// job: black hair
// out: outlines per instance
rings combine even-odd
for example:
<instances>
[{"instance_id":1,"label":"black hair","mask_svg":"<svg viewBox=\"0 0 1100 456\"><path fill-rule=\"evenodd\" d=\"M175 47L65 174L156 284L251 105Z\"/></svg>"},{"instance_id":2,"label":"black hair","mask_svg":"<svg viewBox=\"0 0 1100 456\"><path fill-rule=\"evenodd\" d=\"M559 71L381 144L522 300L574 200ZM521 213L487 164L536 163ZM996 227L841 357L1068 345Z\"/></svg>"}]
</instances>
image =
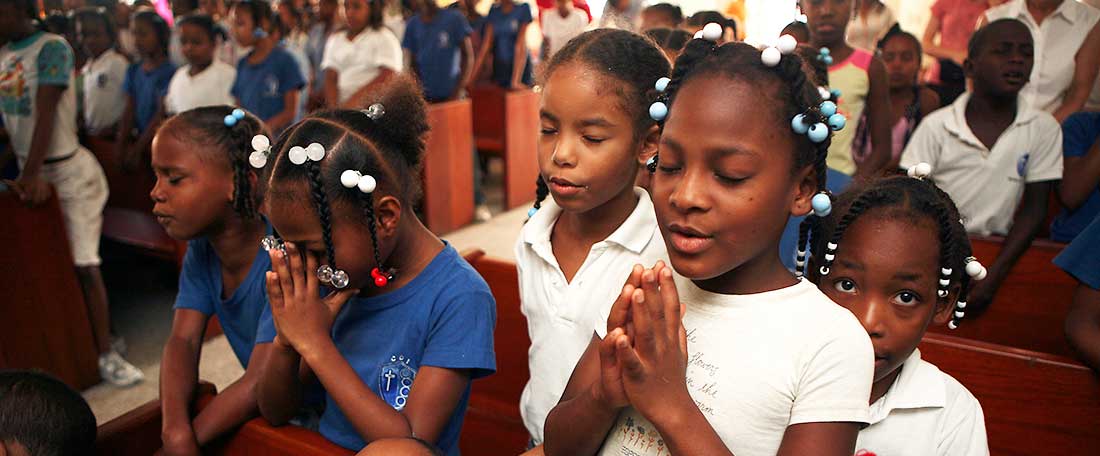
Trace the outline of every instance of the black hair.
<instances>
[{"instance_id":1,"label":"black hair","mask_svg":"<svg viewBox=\"0 0 1100 456\"><path fill-rule=\"evenodd\" d=\"M378 101L385 113L373 120L365 110L332 110L314 113L288 128L275 143L269 163L273 163L269 183L270 197L285 197L287 192L278 190L282 183L308 181L312 205L317 209L329 265L336 270L335 252L332 240L332 214L330 202L352 207L361 206L365 218L357 219L366 225L374 244L374 256L378 269L383 270L376 236L374 208L374 195L380 193L394 195L402 200L403 206L411 211L420 197L421 164L425 149L425 136L428 130L426 104L416 83L403 76L390 82L378 92L382 96ZM321 163L308 160L302 165L292 164L286 156L293 146L305 146L316 142L325 148L325 155ZM373 193L365 194L356 188L345 188L340 181L345 170L353 170L376 178L377 187Z\"/></svg>"},{"instance_id":2,"label":"black hair","mask_svg":"<svg viewBox=\"0 0 1100 456\"><path fill-rule=\"evenodd\" d=\"M556 52L540 73L540 80L547 81L555 70L569 63L582 63L606 76L622 83L616 92L621 107L634 119L636 139L642 138L650 126L656 124L648 115L648 107L656 92L654 87L657 80L668 75L670 70L668 60L655 43L643 36L627 31L605 28L585 32L569 41L563 48ZM549 194L549 188L540 174L536 182L536 199L533 207L538 209Z\"/></svg>"},{"instance_id":3,"label":"black hair","mask_svg":"<svg viewBox=\"0 0 1100 456\"><path fill-rule=\"evenodd\" d=\"M706 11L700 11L695 13L687 20L689 25L696 27L702 27L709 23L716 23L720 25L725 29L731 29L735 38L738 33L738 27L736 21L726 17L717 11L710 10Z\"/></svg>"},{"instance_id":4,"label":"black hair","mask_svg":"<svg viewBox=\"0 0 1100 456\"><path fill-rule=\"evenodd\" d=\"M60 12L52 12L44 19L43 24L46 30L46 31L63 36L69 36L73 31L73 26L68 15Z\"/></svg>"},{"instance_id":5,"label":"black hair","mask_svg":"<svg viewBox=\"0 0 1100 456\"><path fill-rule=\"evenodd\" d=\"M171 31L166 21L154 10L141 10L133 14L132 22L146 22L152 27L161 50L163 54L167 55L169 46Z\"/></svg>"},{"instance_id":6,"label":"black hair","mask_svg":"<svg viewBox=\"0 0 1100 456\"><path fill-rule=\"evenodd\" d=\"M178 29L185 25L191 25L197 27L208 36L211 42L217 43L218 37L226 38L223 29L209 15L198 13L194 13L183 16L175 22Z\"/></svg>"},{"instance_id":7,"label":"black hair","mask_svg":"<svg viewBox=\"0 0 1100 456\"><path fill-rule=\"evenodd\" d=\"M386 7L384 0L365 0L369 9L369 12L367 24L367 28L374 30L380 30L384 25L384 11ZM433 1L431 0L421 0L424 1Z\"/></svg>"},{"instance_id":8,"label":"black hair","mask_svg":"<svg viewBox=\"0 0 1100 456\"><path fill-rule=\"evenodd\" d=\"M170 0L171 7L180 7L184 11L185 15L189 14L198 9L199 5L197 0Z\"/></svg>"},{"instance_id":9,"label":"black hair","mask_svg":"<svg viewBox=\"0 0 1100 456\"><path fill-rule=\"evenodd\" d=\"M915 47L918 58L923 54L923 48L920 39L910 33L904 31L899 28L891 28L876 44L876 48L881 51L890 40L896 38L901 38L910 40Z\"/></svg>"},{"instance_id":10,"label":"black hair","mask_svg":"<svg viewBox=\"0 0 1100 456\"><path fill-rule=\"evenodd\" d=\"M265 20L270 28L273 24L273 11L269 2L262 0L240 0L233 3L230 8L242 8L249 14L253 21L253 27L271 31L263 28Z\"/></svg>"},{"instance_id":11,"label":"black hair","mask_svg":"<svg viewBox=\"0 0 1100 456\"><path fill-rule=\"evenodd\" d=\"M262 191L252 188L248 174L255 171L249 163L248 157L252 151L251 140L255 135L268 135L262 120L244 110L245 116L231 127L225 125L225 118L233 113L235 108L228 106L209 106L197 108L177 114L166 121L160 128L160 134L170 135L179 140L196 146L194 150L205 157L209 156L219 160L224 160L233 171L234 196L232 202L235 211L244 218L253 218L258 216L258 207Z\"/></svg>"},{"instance_id":12,"label":"black hair","mask_svg":"<svg viewBox=\"0 0 1100 456\"><path fill-rule=\"evenodd\" d=\"M833 260L824 254L833 254L842 247L844 234L861 216L873 210L882 210L891 219L901 219L907 221L930 220L935 225L938 235L941 268L951 270L950 275L944 276L941 271L936 271L937 278L946 279L961 286L957 300L964 304L972 281L965 271L967 260L973 255L968 236L957 208L951 197L929 179L917 179L902 175L881 178L850 188L838 198L831 213L821 223L821 236L815 236L811 250L813 267L809 276L815 283L819 282L831 266ZM956 326L960 317L953 313L952 318ZM938 288L946 291L949 286L941 283ZM930 246L913 246L919 250Z\"/></svg>"},{"instance_id":13,"label":"black hair","mask_svg":"<svg viewBox=\"0 0 1100 456\"><path fill-rule=\"evenodd\" d=\"M783 28L783 33L792 32L799 32L805 34L806 38L810 36L810 31L808 25L804 22L796 20L788 24Z\"/></svg>"},{"instance_id":14,"label":"black hair","mask_svg":"<svg viewBox=\"0 0 1100 456\"><path fill-rule=\"evenodd\" d=\"M0 3L14 4L17 8L21 8L23 11L26 19L36 20L40 18L38 6L38 2L33 0L0 0Z\"/></svg>"},{"instance_id":15,"label":"black hair","mask_svg":"<svg viewBox=\"0 0 1100 456\"><path fill-rule=\"evenodd\" d=\"M679 26L684 20L683 14L680 7L669 3L659 3L647 7L642 11L645 12L650 11L665 15L675 26Z\"/></svg>"},{"instance_id":16,"label":"black hair","mask_svg":"<svg viewBox=\"0 0 1100 456\"><path fill-rule=\"evenodd\" d=\"M95 7L90 6L76 9L71 14L74 21L74 30L77 23L86 23L90 21L99 21L103 26L105 31L110 39L113 47L117 41L117 32L112 15L108 14L107 9L101 6Z\"/></svg>"},{"instance_id":17,"label":"black hair","mask_svg":"<svg viewBox=\"0 0 1100 456\"><path fill-rule=\"evenodd\" d=\"M297 23L296 26L300 29L305 28L306 15L303 11L294 6L293 2L287 1L280 3L279 8L289 8L290 13L294 18ZM282 15L276 12L273 16L273 28L278 31L282 37L286 37L292 31L291 24L288 24L282 19Z\"/></svg>"},{"instance_id":18,"label":"black hair","mask_svg":"<svg viewBox=\"0 0 1100 456\"><path fill-rule=\"evenodd\" d=\"M808 126L826 120L819 110L822 99L815 81L808 77L811 73L803 58L796 53L782 56L775 68L764 65L761 60L761 50L741 42L732 42L716 47L714 42L703 39L693 39L686 46L677 60L665 95L670 113L679 90L693 78L718 75L749 83L765 91L768 83L780 86L774 93L764 95L777 110L774 114L780 128L796 136L792 173L811 164L815 173L818 192L828 195L826 188L826 159L832 136L831 131L823 141L814 144L806 135L796 134L791 128L791 121L797 114L804 114ZM820 217L807 217L799 227L798 250L802 250L811 234L816 238L820 228Z\"/></svg>"},{"instance_id":19,"label":"black hair","mask_svg":"<svg viewBox=\"0 0 1100 456\"><path fill-rule=\"evenodd\" d=\"M1028 31L1030 36L1030 29L1022 22L1013 18L1002 18L988 23L974 32L969 39L967 49L969 58L979 55L988 40L989 31L996 26L1012 24L1018 25Z\"/></svg>"},{"instance_id":20,"label":"black hair","mask_svg":"<svg viewBox=\"0 0 1100 456\"><path fill-rule=\"evenodd\" d=\"M654 28L644 32L645 36L653 40L660 48L674 50L678 52L683 49L687 42L692 38L691 34L686 31L680 29L658 28Z\"/></svg>"},{"instance_id":21,"label":"black hair","mask_svg":"<svg viewBox=\"0 0 1100 456\"><path fill-rule=\"evenodd\" d=\"M34 456L72 456L91 455L94 451L96 432L96 421L91 409L80 394L53 376L38 371L16 370L0 370L0 442L19 442Z\"/></svg>"}]
</instances>

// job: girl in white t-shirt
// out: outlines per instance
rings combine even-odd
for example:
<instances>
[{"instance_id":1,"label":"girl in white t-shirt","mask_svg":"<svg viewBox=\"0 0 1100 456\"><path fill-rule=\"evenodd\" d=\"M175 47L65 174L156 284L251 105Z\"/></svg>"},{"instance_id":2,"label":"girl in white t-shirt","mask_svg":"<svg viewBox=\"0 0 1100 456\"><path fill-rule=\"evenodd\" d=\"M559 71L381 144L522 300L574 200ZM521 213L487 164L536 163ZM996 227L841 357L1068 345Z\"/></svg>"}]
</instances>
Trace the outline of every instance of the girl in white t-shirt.
<instances>
[{"instance_id":1,"label":"girl in white t-shirt","mask_svg":"<svg viewBox=\"0 0 1100 456\"><path fill-rule=\"evenodd\" d=\"M384 26L382 18L383 8L381 0L346 0L344 4L347 27L345 31L333 34L327 41L321 66L325 79L324 84L325 102L328 107L357 108L371 91L379 87L401 70L403 55L399 41L389 29Z\"/></svg>"},{"instance_id":2,"label":"girl in white t-shirt","mask_svg":"<svg viewBox=\"0 0 1100 456\"><path fill-rule=\"evenodd\" d=\"M83 107L82 126L89 135L113 135L113 130L122 116L125 105L122 101L126 96L122 86L129 63L124 56L115 50L117 35L112 21L103 8L80 8L74 15L75 29L78 41L88 57L81 71L83 87Z\"/></svg>"},{"instance_id":3,"label":"girl in white t-shirt","mask_svg":"<svg viewBox=\"0 0 1100 456\"><path fill-rule=\"evenodd\" d=\"M723 30L710 23L677 59L672 78L649 112L664 124L651 187L658 225L667 244L671 268L659 261L651 270L636 265L605 321L578 364L559 405L547 416L545 454L660 455L672 454L801 455L851 456L860 426L867 423L873 361L871 344L854 317L807 282L790 274L778 258L778 242L788 218L812 212L823 217L831 208L831 198L825 190L825 160L831 129L841 128L844 120L804 73L793 37L782 37L777 48L760 49L738 42L715 46ZM810 217L808 228L819 226L819 217Z\"/></svg>"},{"instance_id":4,"label":"girl in white t-shirt","mask_svg":"<svg viewBox=\"0 0 1100 456\"><path fill-rule=\"evenodd\" d=\"M954 329L966 312L966 297L972 281L985 277L986 269L971 256L971 247L958 211L948 195L926 179L932 167L924 163L911 167L909 175L887 178L846 191L837 204L837 208L824 222L823 236L814 242L812 277L826 295L855 315L871 338L875 356L874 382L871 390L870 426L860 431L856 449L862 453L895 456L924 455L985 456L989 454L982 409L976 398L956 380L922 359L917 347L930 324L947 324Z\"/></svg>"},{"instance_id":5,"label":"girl in white t-shirt","mask_svg":"<svg viewBox=\"0 0 1100 456\"><path fill-rule=\"evenodd\" d=\"M610 306L634 263L650 264L667 256L648 193L633 184L643 162L655 154L660 127L647 115L655 80L669 75L669 65L659 48L641 36L623 30L603 29L579 35L550 60L542 77L544 90L540 108L541 128L537 153L540 172L535 206L515 246L520 285L521 308L527 319L532 346L529 352L530 379L521 396L521 415L535 445L542 442L545 416L556 405L577 362L592 339L594 325L604 320Z\"/></svg>"},{"instance_id":6,"label":"girl in white t-shirt","mask_svg":"<svg viewBox=\"0 0 1100 456\"><path fill-rule=\"evenodd\" d=\"M217 25L209 15L188 15L177 21L176 26L180 37L181 51L188 64L178 69L170 81L165 99L165 110L168 115L184 112L200 107L235 104L230 91L236 75L236 68L215 58L219 33Z\"/></svg>"}]
</instances>

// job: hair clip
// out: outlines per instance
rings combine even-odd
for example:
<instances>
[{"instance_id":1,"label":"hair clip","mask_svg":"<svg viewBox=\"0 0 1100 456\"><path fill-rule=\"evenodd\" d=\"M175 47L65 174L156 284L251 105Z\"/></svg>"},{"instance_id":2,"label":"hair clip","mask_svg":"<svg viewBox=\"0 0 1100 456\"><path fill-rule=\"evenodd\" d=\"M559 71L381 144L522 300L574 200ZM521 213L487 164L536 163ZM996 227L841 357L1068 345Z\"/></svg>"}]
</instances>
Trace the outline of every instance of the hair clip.
<instances>
[{"instance_id":1,"label":"hair clip","mask_svg":"<svg viewBox=\"0 0 1100 456\"><path fill-rule=\"evenodd\" d=\"M723 29L721 25L717 23L712 22L707 24L700 30L701 34L701 38L709 41L716 42L722 37L723 33Z\"/></svg>"},{"instance_id":2,"label":"hair clip","mask_svg":"<svg viewBox=\"0 0 1100 456\"><path fill-rule=\"evenodd\" d=\"M831 198L827 191L822 191L816 194L815 194L811 201L811 207L812 205L814 215L820 217L825 217L829 215L832 209Z\"/></svg>"},{"instance_id":3,"label":"hair clip","mask_svg":"<svg viewBox=\"0 0 1100 456\"><path fill-rule=\"evenodd\" d=\"M297 146L291 147L288 153L288 157L291 162L296 165L302 165L307 161L319 162L324 158L325 154L324 147L318 143L312 143L305 147Z\"/></svg>"},{"instance_id":4,"label":"hair clip","mask_svg":"<svg viewBox=\"0 0 1100 456\"><path fill-rule=\"evenodd\" d=\"M910 166L907 170L907 175L911 178L922 180L932 174L932 168L930 164L923 162Z\"/></svg>"},{"instance_id":5,"label":"hair clip","mask_svg":"<svg viewBox=\"0 0 1100 456\"><path fill-rule=\"evenodd\" d=\"M279 250L285 253L285 244L278 238L273 235L267 235L261 239L261 247L266 251Z\"/></svg>"},{"instance_id":6,"label":"hair clip","mask_svg":"<svg viewBox=\"0 0 1100 456\"><path fill-rule=\"evenodd\" d=\"M797 40L790 35L782 35L778 41L776 46L769 46L763 49L761 53L761 60L764 65L768 67L774 67L780 63L782 56L793 52L797 46Z\"/></svg>"},{"instance_id":7,"label":"hair clip","mask_svg":"<svg viewBox=\"0 0 1100 456\"><path fill-rule=\"evenodd\" d=\"M245 117L245 113L242 109L236 108L229 114L224 117L223 122L226 127L233 127L241 120Z\"/></svg>"},{"instance_id":8,"label":"hair clip","mask_svg":"<svg viewBox=\"0 0 1100 456\"><path fill-rule=\"evenodd\" d=\"M271 144L269 138L262 134L260 135L256 135L251 139L251 144L254 150L249 156L249 162L252 167L259 169L265 166L271 150Z\"/></svg>"},{"instance_id":9,"label":"hair clip","mask_svg":"<svg viewBox=\"0 0 1100 456\"><path fill-rule=\"evenodd\" d=\"M357 187L362 193L371 194L376 188L377 183L375 178L368 174L363 174L357 170L350 169L345 171L340 175L340 180L343 186L350 189Z\"/></svg>"},{"instance_id":10,"label":"hair clip","mask_svg":"<svg viewBox=\"0 0 1100 456\"><path fill-rule=\"evenodd\" d=\"M819 49L819 53L816 59L825 63L825 65L833 65L833 59L831 55L830 49L826 47L822 47Z\"/></svg>"},{"instance_id":11,"label":"hair clip","mask_svg":"<svg viewBox=\"0 0 1100 456\"><path fill-rule=\"evenodd\" d=\"M649 158L646 162L645 166L648 172L652 173L656 172L657 168L658 160L658 156L659 155L655 154Z\"/></svg>"},{"instance_id":12,"label":"hair clip","mask_svg":"<svg viewBox=\"0 0 1100 456\"><path fill-rule=\"evenodd\" d=\"M537 213L538 209L538 208L533 207L529 209L527 213L528 218L531 218Z\"/></svg>"},{"instance_id":13,"label":"hair clip","mask_svg":"<svg viewBox=\"0 0 1100 456\"><path fill-rule=\"evenodd\" d=\"M253 37L258 39L262 39L267 38L268 34L263 28L259 27L255 27L253 31Z\"/></svg>"},{"instance_id":14,"label":"hair clip","mask_svg":"<svg viewBox=\"0 0 1100 456\"><path fill-rule=\"evenodd\" d=\"M988 271L975 257L972 256L965 259L965 271L972 280L979 281L984 279L987 275Z\"/></svg>"},{"instance_id":15,"label":"hair clip","mask_svg":"<svg viewBox=\"0 0 1100 456\"><path fill-rule=\"evenodd\" d=\"M369 118L372 120L376 120L382 117L385 113L384 106L380 103L374 103L367 108L361 111Z\"/></svg>"},{"instance_id":16,"label":"hair clip","mask_svg":"<svg viewBox=\"0 0 1100 456\"><path fill-rule=\"evenodd\" d=\"M372 269L370 273L374 281L374 283L377 287L381 288L386 286L390 280L394 279L394 269L389 269L384 273L377 267Z\"/></svg>"},{"instance_id":17,"label":"hair clip","mask_svg":"<svg viewBox=\"0 0 1100 456\"><path fill-rule=\"evenodd\" d=\"M341 289L345 288L349 282L349 277L345 271L338 269L334 269L326 264L318 267L316 274L318 279L322 282L328 283L334 287L334 288Z\"/></svg>"}]
</instances>

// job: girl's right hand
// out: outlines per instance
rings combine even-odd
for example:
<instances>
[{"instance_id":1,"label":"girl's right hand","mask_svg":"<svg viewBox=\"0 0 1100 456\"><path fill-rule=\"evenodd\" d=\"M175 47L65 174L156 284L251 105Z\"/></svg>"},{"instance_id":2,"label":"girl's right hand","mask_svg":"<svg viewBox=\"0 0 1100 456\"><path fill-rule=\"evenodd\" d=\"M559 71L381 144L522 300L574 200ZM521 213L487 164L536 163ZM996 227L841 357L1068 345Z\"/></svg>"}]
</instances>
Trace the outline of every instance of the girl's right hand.
<instances>
[{"instance_id":1,"label":"girl's right hand","mask_svg":"<svg viewBox=\"0 0 1100 456\"><path fill-rule=\"evenodd\" d=\"M641 277L644 267L640 265L635 265L622 290L611 309L607 323L607 333L599 345L600 369L600 381L594 384L593 396L610 407L616 409L629 405L622 380L622 372L617 357L617 345L620 339L625 339L629 345L632 334L632 324L630 314L630 307L634 290L641 286Z\"/></svg>"}]
</instances>

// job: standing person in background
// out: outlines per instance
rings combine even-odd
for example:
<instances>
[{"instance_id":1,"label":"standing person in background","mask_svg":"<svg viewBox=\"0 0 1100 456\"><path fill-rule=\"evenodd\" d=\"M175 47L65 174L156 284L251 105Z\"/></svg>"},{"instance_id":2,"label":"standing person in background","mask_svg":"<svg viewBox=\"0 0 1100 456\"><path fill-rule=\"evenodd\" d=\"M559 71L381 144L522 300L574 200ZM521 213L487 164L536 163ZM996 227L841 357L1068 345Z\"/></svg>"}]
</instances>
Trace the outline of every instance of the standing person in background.
<instances>
[{"instance_id":1,"label":"standing person in background","mask_svg":"<svg viewBox=\"0 0 1100 456\"><path fill-rule=\"evenodd\" d=\"M279 45L275 36L270 4L262 0L237 2L231 9L231 18L233 25L233 33L239 44L253 49L237 63L237 73L231 91L239 106L261 118L272 133L280 131L294 121L298 114L298 98L305 81L293 56Z\"/></svg>"},{"instance_id":2,"label":"standing person in background","mask_svg":"<svg viewBox=\"0 0 1100 456\"><path fill-rule=\"evenodd\" d=\"M83 87L83 128L90 135L112 134L123 113L126 104L119 102L126 97L122 87L128 65L126 58L114 49L116 33L111 20L103 8L82 8L74 14L77 39L89 57L81 70Z\"/></svg>"},{"instance_id":3,"label":"standing person in background","mask_svg":"<svg viewBox=\"0 0 1100 456\"><path fill-rule=\"evenodd\" d=\"M669 3L659 3L646 7L641 13L641 22L640 31L643 32L655 28L659 28L678 29L683 25L684 19L682 11L680 7Z\"/></svg>"},{"instance_id":4,"label":"standing person in background","mask_svg":"<svg viewBox=\"0 0 1100 456\"><path fill-rule=\"evenodd\" d=\"M892 29L898 27L898 22L892 11L879 0L855 0L852 16L847 29L847 42L852 46L868 51L874 51L877 47L877 43Z\"/></svg>"},{"instance_id":5,"label":"standing person in background","mask_svg":"<svg viewBox=\"0 0 1100 456\"><path fill-rule=\"evenodd\" d=\"M1055 218L1050 228L1051 239L1060 242L1071 242L1095 219L1100 218L1100 112L1080 112L1069 117L1062 125L1064 169L1062 179L1057 188L1057 193L1063 206L1062 212Z\"/></svg>"},{"instance_id":6,"label":"standing person in background","mask_svg":"<svg viewBox=\"0 0 1100 456\"><path fill-rule=\"evenodd\" d=\"M525 39L527 28L532 21L531 11L527 3L517 4L512 0L502 0L497 4L493 5L487 17L483 39L484 43L474 66L475 74L484 65L490 49L493 53L491 82L499 86L511 89L523 88L533 84L531 62Z\"/></svg>"},{"instance_id":7,"label":"standing person in background","mask_svg":"<svg viewBox=\"0 0 1100 456\"><path fill-rule=\"evenodd\" d=\"M543 61L547 61L570 40L584 31L590 22L582 11L575 9L571 0L555 0L555 9L542 17L543 47L541 57Z\"/></svg>"},{"instance_id":8,"label":"standing person in background","mask_svg":"<svg viewBox=\"0 0 1100 456\"><path fill-rule=\"evenodd\" d=\"M172 14L173 21L171 38L169 48L169 58L174 65L178 67L186 64L187 62L181 50L179 31L174 21L198 11L199 7L197 0L171 0Z\"/></svg>"},{"instance_id":9,"label":"standing person in background","mask_svg":"<svg viewBox=\"0 0 1100 456\"><path fill-rule=\"evenodd\" d=\"M485 45L484 34L487 22L485 17L476 10L477 0L458 0L449 6L449 8L459 10L466 18L471 28L472 32L470 36L475 56L480 56L482 47ZM480 81L487 79L483 67L476 64L476 58L472 70L471 81L471 85L476 84Z\"/></svg>"},{"instance_id":10,"label":"standing person in background","mask_svg":"<svg viewBox=\"0 0 1100 456\"><path fill-rule=\"evenodd\" d=\"M983 24L1004 18L1018 19L1028 27L1035 42L1034 66L1030 76L1030 82L1021 93L1030 106L1051 113L1059 123L1063 122L1068 116L1082 109L1093 87L1100 64L1100 11L1073 0L1012 0L1001 5L988 9L983 17Z\"/></svg>"},{"instance_id":11,"label":"standing person in background","mask_svg":"<svg viewBox=\"0 0 1100 456\"><path fill-rule=\"evenodd\" d=\"M153 10L144 9L134 14L133 21L135 44L142 59L128 68L122 89L127 93L126 109L121 119L116 146L116 156L121 157L124 168L128 170L147 170L150 144L160 123L164 119L163 99L176 68L168 59L168 48L171 32L165 20Z\"/></svg>"},{"instance_id":12,"label":"standing person in background","mask_svg":"<svg viewBox=\"0 0 1100 456\"><path fill-rule=\"evenodd\" d=\"M295 9L289 2L283 2L280 11L288 11L289 13L280 13L275 16L273 29L275 38L281 47L292 55L305 82L305 86L300 91L298 106L298 113L295 118L296 122L307 112L308 104L308 94L312 92L309 76L313 73L307 52L307 37L303 30L306 16L302 10Z\"/></svg>"},{"instance_id":13,"label":"standing person in background","mask_svg":"<svg viewBox=\"0 0 1100 456\"><path fill-rule=\"evenodd\" d=\"M925 53L937 59L939 66L939 85L937 89L942 105L950 104L962 93L966 90L965 75L962 67L967 55L967 43L982 15L990 6L992 0L936 0L931 9L931 16L924 32L921 42Z\"/></svg>"},{"instance_id":14,"label":"standing person in background","mask_svg":"<svg viewBox=\"0 0 1100 456\"><path fill-rule=\"evenodd\" d=\"M130 27L132 10L130 6L125 3L120 1L114 6L114 15L118 36L118 51L132 61L138 59L138 53L135 46L133 34Z\"/></svg>"},{"instance_id":15,"label":"standing person in background","mask_svg":"<svg viewBox=\"0 0 1100 456\"><path fill-rule=\"evenodd\" d=\"M641 1L635 0L608 0L605 4L599 24L599 28L615 28L630 31L636 31L635 21L641 9Z\"/></svg>"},{"instance_id":16,"label":"standing person in background","mask_svg":"<svg viewBox=\"0 0 1100 456\"><path fill-rule=\"evenodd\" d=\"M210 16L199 14L181 17L175 24L181 39L181 50L188 63L178 69L171 79L165 98L165 112L170 115L205 106L233 105L233 98L229 91L236 76L236 68L214 58L217 32L216 25Z\"/></svg>"},{"instance_id":17,"label":"standing person in background","mask_svg":"<svg viewBox=\"0 0 1100 456\"><path fill-rule=\"evenodd\" d=\"M341 107L347 109L360 108L364 99L374 90L401 71L403 65L401 45L391 31L383 25L382 0L345 0L344 4L347 29L331 36L326 45L324 58L321 67L325 75L325 104L329 107Z\"/></svg>"},{"instance_id":18,"label":"standing person in background","mask_svg":"<svg viewBox=\"0 0 1100 456\"><path fill-rule=\"evenodd\" d=\"M418 5L420 11L409 20L402 45L405 50L406 66L415 72L424 92L425 99L430 103L456 100L464 97L465 87L469 84L473 57L473 47L469 36L472 30L461 12L450 9L441 9L434 0L419 0Z\"/></svg>"},{"instance_id":19,"label":"standing person in background","mask_svg":"<svg viewBox=\"0 0 1100 456\"><path fill-rule=\"evenodd\" d=\"M311 66L311 72L307 77L310 89L307 106L309 112L324 105L324 75L321 66L324 57L325 45L332 34L336 32L339 26L339 0L318 0L315 13L316 21L309 29L306 50Z\"/></svg>"}]
</instances>

